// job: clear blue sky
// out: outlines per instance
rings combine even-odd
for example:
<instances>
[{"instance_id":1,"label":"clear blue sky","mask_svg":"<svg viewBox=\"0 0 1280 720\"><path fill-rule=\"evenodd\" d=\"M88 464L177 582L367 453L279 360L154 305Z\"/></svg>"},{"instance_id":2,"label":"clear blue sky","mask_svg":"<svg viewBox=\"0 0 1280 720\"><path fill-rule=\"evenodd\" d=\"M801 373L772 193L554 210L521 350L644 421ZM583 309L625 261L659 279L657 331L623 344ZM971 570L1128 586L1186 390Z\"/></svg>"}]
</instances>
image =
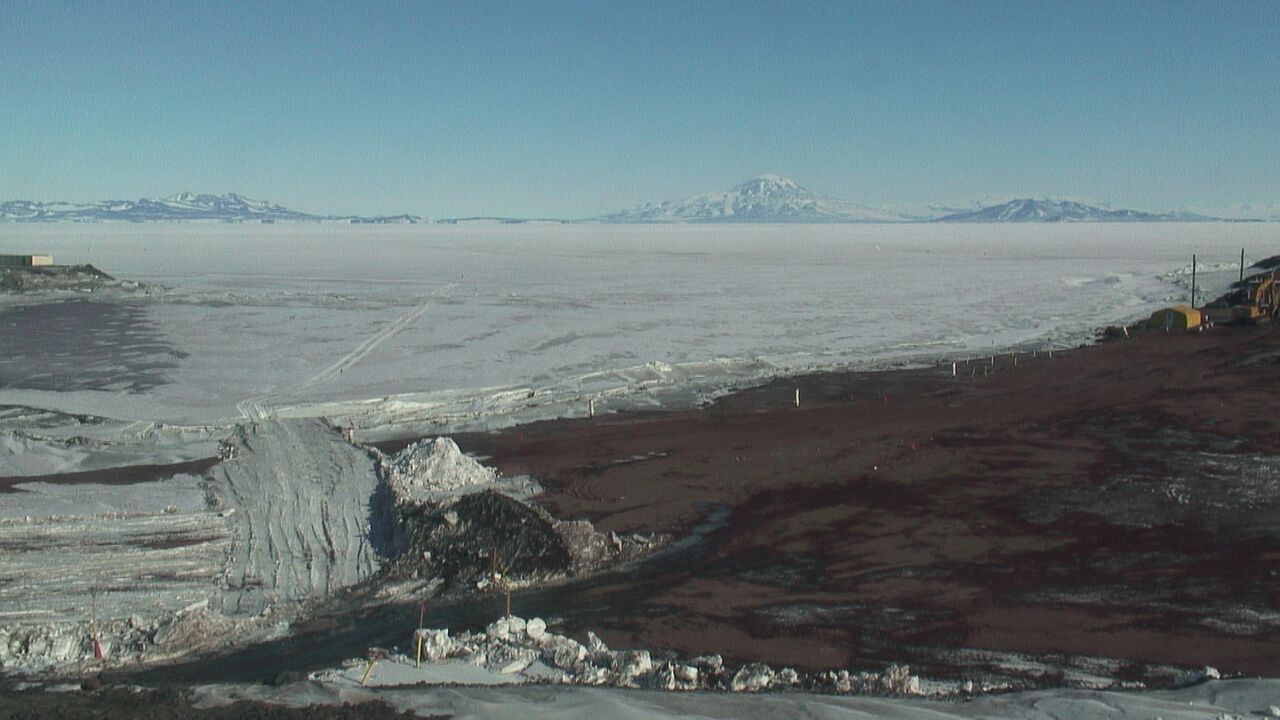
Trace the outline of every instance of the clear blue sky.
<instances>
[{"instance_id":1,"label":"clear blue sky","mask_svg":"<svg viewBox=\"0 0 1280 720\"><path fill-rule=\"evenodd\" d=\"M491 214L578 217L729 186L764 171L787 175L816 191L868 204L957 203L999 194L1078 195L1150 210L1280 202L1280 2L906 2L574 2L328 3L33 2L0 0L0 198L89 200L164 196L183 190L240 193L312 212L412 212L436 216Z\"/></svg>"}]
</instances>

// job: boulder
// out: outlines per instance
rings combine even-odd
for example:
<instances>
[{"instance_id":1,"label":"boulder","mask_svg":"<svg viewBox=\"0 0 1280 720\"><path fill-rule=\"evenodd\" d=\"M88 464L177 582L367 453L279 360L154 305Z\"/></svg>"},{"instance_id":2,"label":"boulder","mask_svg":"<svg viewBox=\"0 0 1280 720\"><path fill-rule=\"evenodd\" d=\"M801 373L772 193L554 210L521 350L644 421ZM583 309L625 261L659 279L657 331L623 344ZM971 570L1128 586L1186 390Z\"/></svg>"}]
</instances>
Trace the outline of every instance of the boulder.
<instances>
[{"instance_id":1,"label":"boulder","mask_svg":"<svg viewBox=\"0 0 1280 720\"><path fill-rule=\"evenodd\" d=\"M730 683L730 689L735 692L758 692L768 690L772 685L775 673L768 665L757 663L751 663L741 668L733 677Z\"/></svg>"},{"instance_id":2,"label":"boulder","mask_svg":"<svg viewBox=\"0 0 1280 720\"><path fill-rule=\"evenodd\" d=\"M532 618L527 623L524 630L531 640L538 642L542 641L546 636L546 622L540 618Z\"/></svg>"},{"instance_id":3,"label":"boulder","mask_svg":"<svg viewBox=\"0 0 1280 720\"><path fill-rule=\"evenodd\" d=\"M422 658L430 662L439 662L448 658L457 648L457 644L449 635L449 629L420 629L416 631L416 642L421 643Z\"/></svg>"}]
</instances>

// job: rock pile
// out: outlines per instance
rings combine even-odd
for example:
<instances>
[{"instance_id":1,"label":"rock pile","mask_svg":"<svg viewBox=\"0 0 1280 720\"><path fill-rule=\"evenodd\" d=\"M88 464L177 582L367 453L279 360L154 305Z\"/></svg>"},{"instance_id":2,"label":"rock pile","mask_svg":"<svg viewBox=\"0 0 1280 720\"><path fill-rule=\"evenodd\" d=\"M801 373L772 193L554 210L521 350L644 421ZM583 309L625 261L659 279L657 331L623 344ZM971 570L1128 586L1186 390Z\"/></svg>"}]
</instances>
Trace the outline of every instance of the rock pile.
<instances>
[{"instance_id":1,"label":"rock pile","mask_svg":"<svg viewBox=\"0 0 1280 720\"><path fill-rule=\"evenodd\" d=\"M555 578L581 574L643 556L668 542L667 536L601 534L587 520L561 521L526 499L541 490L530 478L506 478L464 454L451 438L439 437L413 443L397 454L379 458L386 491L378 505L378 544L389 561L384 567L384 577L396 581L416 582L434 578L440 580L447 593L490 589L500 573L502 589L521 587Z\"/></svg>"},{"instance_id":2,"label":"rock pile","mask_svg":"<svg viewBox=\"0 0 1280 720\"><path fill-rule=\"evenodd\" d=\"M677 691L712 690L739 692L760 692L793 689L842 694L921 695L919 679L905 666L892 666L882 673L837 671L803 674L791 668L776 670L763 663L751 663L736 669L727 666L718 654L683 660L673 657L655 658L647 650L611 650L596 634L588 633L586 644L548 631L544 620L507 617L490 624L483 632L452 636L448 629L419 629L414 635L412 655L420 654L423 662L438 663L465 662L495 673L526 675L526 680L581 685L660 689Z\"/></svg>"},{"instance_id":3,"label":"rock pile","mask_svg":"<svg viewBox=\"0 0 1280 720\"><path fill-rule=\"evenodd\" d=\"M190 651L218 646L256 623L237 623L201 606L163 615L160 619L145 619L136 615L128 618L69 624L42 624L0 629L0 671L18 673L42 673L63 670L73 675L84 669L81 665L88 663L96 667L108 667L181 655ZM97 639L100 656L95 658L94 639Z\"/></svg>"}]
</instances>

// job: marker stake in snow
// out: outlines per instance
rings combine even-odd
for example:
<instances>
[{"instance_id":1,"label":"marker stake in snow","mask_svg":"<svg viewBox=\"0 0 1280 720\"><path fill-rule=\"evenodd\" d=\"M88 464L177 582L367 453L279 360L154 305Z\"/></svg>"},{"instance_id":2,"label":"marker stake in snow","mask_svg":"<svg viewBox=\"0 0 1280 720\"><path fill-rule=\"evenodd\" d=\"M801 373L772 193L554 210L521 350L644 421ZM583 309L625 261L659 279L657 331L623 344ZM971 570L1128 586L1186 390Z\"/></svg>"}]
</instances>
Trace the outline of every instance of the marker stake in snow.
<instances>
[{"instance_id":1,"label":"marker stake in snow","mask_svg":"<svg viewBox=\"0 0 1280 720\"><path fill-rule=\"evenodd\" d=\"M800 406L800 390L797 388L795 391L795 398L794 402L796 408Z\"/></svg>"},{"instance_id":2,"label":"marker stake in snow","mask_svg":"<svg viewBox=\"0 0 1280 720\"><path fill-rule=\"evenodd\" d=\"M595 418L595 403L594 399L589 399L589 417Z\"/></svg>"},{"instance_id":3,"label":"marker stake in snow","mask_svg":"<svg viewBox=\"0 0 1280 720\"><path fill-rule=\"evenodd\" d=\"M957 363L953 362L952 365L952 376L955 377L957 376Z\"/></svg>"}]
</instances>

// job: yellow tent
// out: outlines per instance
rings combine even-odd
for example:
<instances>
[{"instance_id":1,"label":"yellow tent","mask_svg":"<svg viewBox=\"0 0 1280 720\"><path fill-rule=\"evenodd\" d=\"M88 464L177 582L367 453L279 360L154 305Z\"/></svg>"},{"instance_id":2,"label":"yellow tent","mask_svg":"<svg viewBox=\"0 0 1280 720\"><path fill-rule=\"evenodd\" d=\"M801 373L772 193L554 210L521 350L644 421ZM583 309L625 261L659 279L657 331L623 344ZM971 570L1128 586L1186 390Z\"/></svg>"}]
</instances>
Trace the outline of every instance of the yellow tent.
<instances>
[{"instance_id":1,"label":"yellow tent","mask_svg":"<svg viewBox=\"0 0 1280 720\"><path fill-rule=\"evenodd\" d=\"M1202 322L1202 315L1200 311L1187 305L1177 305L1167 308L1161 309L1152 314L1149 324L1154 328L1167 330L1179 329L1183 330L1197 328Z\"/></svg>"}]
</instances>

